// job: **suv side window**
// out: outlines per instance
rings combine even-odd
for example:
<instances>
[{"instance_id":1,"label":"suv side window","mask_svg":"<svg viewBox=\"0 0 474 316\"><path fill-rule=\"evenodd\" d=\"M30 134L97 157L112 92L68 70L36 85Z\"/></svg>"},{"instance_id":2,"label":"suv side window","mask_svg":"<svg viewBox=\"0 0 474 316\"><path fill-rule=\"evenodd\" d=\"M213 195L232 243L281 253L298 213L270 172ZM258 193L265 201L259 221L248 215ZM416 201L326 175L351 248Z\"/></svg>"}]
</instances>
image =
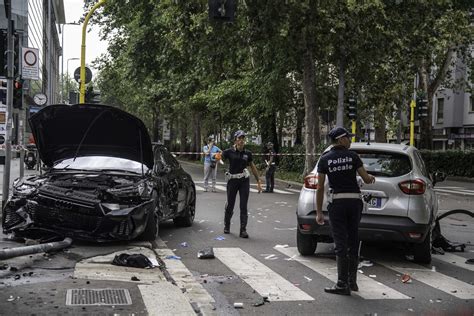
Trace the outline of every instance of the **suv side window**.
<instances>
[{"instance_id":1,"label":"suv side window","mask_svg":"<svg viewBox=\"0 0 474 316\"><path fill-rule=\"evenodd\" d=\"M419 151L414 151L414 156L417 163L420 168L421 172L425 177L430 178L426 168L426 166L423 160Z\"/></svg>"}]
</instances>

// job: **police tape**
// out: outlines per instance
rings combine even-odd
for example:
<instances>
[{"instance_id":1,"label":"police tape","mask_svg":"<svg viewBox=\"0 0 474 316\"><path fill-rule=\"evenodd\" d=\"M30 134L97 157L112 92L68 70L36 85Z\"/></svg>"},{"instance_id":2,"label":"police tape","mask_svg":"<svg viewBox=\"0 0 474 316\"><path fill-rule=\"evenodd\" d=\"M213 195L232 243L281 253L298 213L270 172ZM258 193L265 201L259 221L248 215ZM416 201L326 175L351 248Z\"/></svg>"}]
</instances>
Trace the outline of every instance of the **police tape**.
<instances>
[{"instance_id":1,"label":"police tape","mask_svg":"<svg viewBox=\"0 0 474 316\"><path fill-rule=\"evenodd\" d=\"M316 153L312 154L308 153L309 154L303 153L275 153L274 156L319 156L322 154L320 153ZM205 155L204 153L200 152L171 152L171 154L180 155L187 155L185 154L194 155ZM252 153L253 156L265 156L270 155L267 153Z\"/></svg>"},{"instance_id":2,"label":"police tape","mask_svg":"<svg viewBox=\"0 0 474 316\"><path fill-rule=\"evenodd\" d=\"M11 145L11 150L14 151L18 151L18 152L22 150L26 151L29 150L31 150L26 147L27 146L19 145ZM5 144L1 144L0 146L0 150L5 149L6 149L6 145Z\"/></svg>"}]
</instances>

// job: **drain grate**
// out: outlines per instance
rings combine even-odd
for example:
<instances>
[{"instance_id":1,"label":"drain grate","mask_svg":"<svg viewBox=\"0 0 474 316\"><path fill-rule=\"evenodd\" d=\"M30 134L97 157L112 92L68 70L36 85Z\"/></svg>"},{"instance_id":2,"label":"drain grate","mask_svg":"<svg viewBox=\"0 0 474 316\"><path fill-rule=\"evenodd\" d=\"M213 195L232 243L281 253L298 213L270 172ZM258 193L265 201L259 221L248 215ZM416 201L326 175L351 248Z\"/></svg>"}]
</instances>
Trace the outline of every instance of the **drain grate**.
<instances>
[{"instance_id":1,"label":"drain grate","mask_svg":"<svg viewBox=\"0 0 474 316\"><path fill-rule=\"evenodd\" d=\"M132 303L131 297L128 289L121 289L106 288L104 289L68 289L66 295L66 305L74 306L85 305L89 306L96 305L131 305Z\"/></svg>"}]
</instances>

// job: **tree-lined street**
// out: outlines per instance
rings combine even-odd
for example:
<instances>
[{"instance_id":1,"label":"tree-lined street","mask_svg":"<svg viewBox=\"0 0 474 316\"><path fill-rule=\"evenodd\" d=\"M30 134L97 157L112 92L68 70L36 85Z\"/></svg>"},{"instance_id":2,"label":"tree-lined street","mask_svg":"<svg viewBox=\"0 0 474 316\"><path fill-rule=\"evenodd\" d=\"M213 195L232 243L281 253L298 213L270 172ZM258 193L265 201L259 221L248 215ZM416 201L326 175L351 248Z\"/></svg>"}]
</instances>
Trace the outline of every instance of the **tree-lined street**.
<instances>
[{"instance_id":1,"label":"tree-lined street","mask_svg":"<svg viewBox=\"0 0 474 316\"><path fill-rule=\"evenodd\" d=\"M350 310L352 314L383 314L387 313L418 314L430 313L435 309L442 314L469 314L473 312L474 286L473 266L466 263L466 259L473 258L472 237L474 219L461 215L453 215L441 221L443 235L451 241L466 243L466 252L447 253L443 255L435 255L431 265L417 265L406 260L404 252L397 245L377 244L362 244L363 261L359 273L361 291L349 297L335 297L323 292L323 287L331 285L336 276L332 244L319 244L315 256L301 257L296 249L296 222L295 211L299 187L278 181L274 194L259 194L251 191L249 206L249 240L238 238L238 209L234 216L230 235L223 235L223 208L226 200L221 169L218 178L217 192L203 192L202 166L184 162L184 167L193 176L198 194L195 224L189 228L176 228L171 221L160 225L159 239L151 243L121 243L95 244L76 241L66 250L47 255L39 254L14 258L2 261L0 305L3 312L22 314L54 312L60 314L76 313L159 314L165 311L167 306L175 313L182 311L192 315L193 308L207 315L260 314L268 315L311 314L345 314ZM132 305L96 306L66 306L67 290L78 289L127 289L131 297ZM474 197L474 183L448 181L438 184L441 211L462 208L469 209ZM113 255L123 253L128 249L153 257L166 264L166 268L148 270L110 265ZM197 251L213 246L216 259L197 259ZM9 240L3 235L0 248L20 246L24 243ZM408 273L413 281L402 283L402 275ZM243 303L243 309L234 309L234 303ZM263 301L265 295L270 301L258 306Z\"/></svg>"}]
</instances>

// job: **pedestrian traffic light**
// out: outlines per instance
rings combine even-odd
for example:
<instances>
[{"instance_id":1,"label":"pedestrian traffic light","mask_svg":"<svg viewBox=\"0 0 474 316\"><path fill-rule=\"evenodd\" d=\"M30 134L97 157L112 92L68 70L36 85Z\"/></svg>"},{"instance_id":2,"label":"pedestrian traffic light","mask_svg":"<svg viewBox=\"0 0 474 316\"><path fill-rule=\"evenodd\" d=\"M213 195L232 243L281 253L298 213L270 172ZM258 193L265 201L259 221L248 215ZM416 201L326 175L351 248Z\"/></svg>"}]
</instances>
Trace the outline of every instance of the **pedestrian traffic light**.
<instances>
[{"instance_id":1,"label":"pedestrian traffic light","mask_svg":"<svg viewBox=\"0 0 474 316\"><path fill-rule=\"evenodd\" d=\"M13 99L13 108L22 109L23 101L23 96L22 92L23 84L22 80L14 80Z\"/></svg>"},{"instance_id":2,"label":"pedestrian traffic light","mask_svg":"<svg viewBox=\"0 0 474 316\"><path fill-rule=\"evenodd\" d=\"M427 99L422 98L418 98L416 102L416 116L418 120L421 120L428 116L428 104Z\"/></svg>"},{"instance_id":3,"label":"pedestrian traffic light","mask_svg":"<svg viewBox=\"0 0 474 316\"><path fill-rule=\"evenodd\" d=\"M1 105L5 105L7 104L6 100L7 96L7 81L1 80L0 81L0 103Z\"/></svg>"},{"instance_id":4,"label":"pedestrian traffic light","mask_svg":"<svg viewBox=\"0 0 474 316\"><path fill-rule=\"evenodd\" d=\"M348 117L352 120L356 120L357 116L357 102L356 98L353 97L349 97L348 102Z\"/></svg>"},{"instance_id":5,"label":"pedestrian traffic light","mask_svg":"<svg viewBox=\"0 0 474 316\"><path fill-rule=\"evenodd\" d=\"M237 6L237 0L208 0L209 12L209 20L215 20L227 22L233 22L235 18L235 13Z\"/></svg>"}]
</instances>

